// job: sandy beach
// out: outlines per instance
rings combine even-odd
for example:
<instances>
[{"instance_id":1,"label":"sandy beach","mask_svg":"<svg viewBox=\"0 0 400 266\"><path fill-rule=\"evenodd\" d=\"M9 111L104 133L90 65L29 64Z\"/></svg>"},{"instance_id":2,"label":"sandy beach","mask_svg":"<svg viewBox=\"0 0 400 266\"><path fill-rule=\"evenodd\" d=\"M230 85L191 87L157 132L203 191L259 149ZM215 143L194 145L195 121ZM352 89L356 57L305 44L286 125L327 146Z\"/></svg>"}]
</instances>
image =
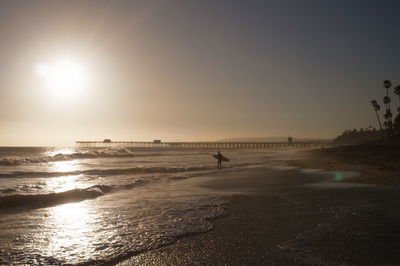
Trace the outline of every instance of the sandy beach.
<instances>
[{"instance_id":1,"label":"sandy beach","mask_svg":"<svg viewBox=\"0 0 400 266\"><path fill-rule=\"evenodd\" d=\"M199 183L200 186L219 191L239 191L246 192L232 197L230 203L226 205L229 216L213 220L214 229L208 232L180 238L173 244L135 256L120 264L120 265L399 265L400 257L397 252L400 241L400 232L398 225L400 221L398 187L360 184L352 184L334 181L334 172L316 172L297 169L280 170L269 168L255 168L241 172L223 174Z\"/></svg>"},{"instance_id":2,"label":"sandy beach","mask_svg":"<svg viewBox=\"0 0 400 266\"><path fill-rule=\"evenodd\" d=\"M399 19L400 1L305 1L159 0L91 1L43 0L31 1L1 0L0 5L1 66L0 76L0 265L270 265L383 266L400 264L400 88L398 51L400 46Z\"/></svg>"},{"instance_id":3,"label":"sandy beach","mask_svg":"<svg viewBox=\"0 0 400 266\"><path fill-rule=\"evenodd\" d=\"M360 173L360 176L355 177L342 180L344 182L349 182L371 184L394 185L400 184L400 143L376 143L348 146L342 146L325 149L303 151L301 154L302 159L292 160L289 164L300 167L316 169L322 169L336 171L355 171Z\"/></svg>"}]
</instances>

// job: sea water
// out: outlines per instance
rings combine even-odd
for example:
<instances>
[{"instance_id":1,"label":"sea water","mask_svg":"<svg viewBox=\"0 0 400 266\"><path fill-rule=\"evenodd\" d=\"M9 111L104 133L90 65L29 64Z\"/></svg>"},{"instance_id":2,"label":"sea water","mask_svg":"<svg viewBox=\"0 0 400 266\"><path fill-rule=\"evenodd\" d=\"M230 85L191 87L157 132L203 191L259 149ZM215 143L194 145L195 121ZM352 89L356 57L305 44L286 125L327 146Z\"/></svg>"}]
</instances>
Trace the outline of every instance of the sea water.
<instances>
[{"instance_id":1,"label":"sea water","mask_svg":"<svg viewBox=\"0 0 400 266\"><path fill-rule=\"evenodd\" d=\"M122 258L174 242L176 237L207 231L212 228L211 219L225 215L226 194L197 186L190 180L199 180L205 176L217 178L218 174L271 163L274 152L270 150L222 150L223 154L232 160L222 170L216 169L216 160L211 156L217 151L206 149L189 149L89 148L75 148L19 147L17 148L0 148L0 264L56 264L97 263L115 262Z\"/></svg>"}]
</instances>

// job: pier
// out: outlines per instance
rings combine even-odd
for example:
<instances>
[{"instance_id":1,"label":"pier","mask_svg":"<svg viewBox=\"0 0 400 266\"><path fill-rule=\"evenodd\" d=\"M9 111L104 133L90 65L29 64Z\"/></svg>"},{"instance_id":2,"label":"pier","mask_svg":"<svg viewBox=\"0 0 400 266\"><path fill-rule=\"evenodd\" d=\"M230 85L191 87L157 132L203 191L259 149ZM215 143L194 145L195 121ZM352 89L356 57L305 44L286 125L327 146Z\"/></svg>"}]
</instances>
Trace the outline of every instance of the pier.
<instances>
[{"instance_id":1,"label":"pier","mask_svg":"<svg viewBox=\"0 0 400 266\"><path fill-rule=\"evenodd\" d=\"M106 140L102 141L76 141L76 145L79 147L127 147L150 148L221 148L244 149L261 149L280 148L287 147L306 148L331 146L333 144L329 141L303 142L231 142L209 141L180 142L167 142L155 141L151 142L135 141L115 141Z\"/></svg>"}]
</instances>

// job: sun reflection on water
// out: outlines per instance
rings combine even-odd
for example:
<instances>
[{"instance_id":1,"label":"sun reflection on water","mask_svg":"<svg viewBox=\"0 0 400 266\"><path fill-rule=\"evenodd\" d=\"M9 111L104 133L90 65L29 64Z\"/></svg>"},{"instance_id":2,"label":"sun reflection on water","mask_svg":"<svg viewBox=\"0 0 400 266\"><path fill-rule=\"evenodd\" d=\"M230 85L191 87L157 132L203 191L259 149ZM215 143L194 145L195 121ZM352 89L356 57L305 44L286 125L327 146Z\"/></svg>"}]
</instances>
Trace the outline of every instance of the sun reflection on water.
<instances>
[{"instance_id":1,"label":"sun reflection on water","mask_svg":"<svg viewBox=\"0 0 400 266\"><path fill-rule=\"evenodd\" d=\"M48 151L44 154L48 156L65 155L68 155L76 153L75 149L69 148L59 148L61 149L57 149L49 151Z\"/></svg>"},{"instance_id":2,"label":"sun reflection on water","mask_svg":"<svg viewBox=\"0 0 400 266\"><path fill-rule=\"evenodd\" d=\"M49 167L51 172L62 173L68 173L68 175L62 176L56 176L51 178L47 178L45 182L48 190L52 192L61 192L70 190L78 188L84 188L90 186L90 184L83 181L84 176L81 174L71 174L82 169L76 161L59 161L57 162L52 162Z\"/></svg>"},{"instance_id":3,"label":"sun reflection on water","mask_svg":"<svg viewBox=\"0 0 400 266\"><path fill-rule=\"evenodd\" d=\"M73 160L69 161L58 161L49 163L49 170L53 172L72 172L80 170L81 168L77 161Z\"/></svg>"},{"instance_id":4,"label":"sun reflection on water","mask_svg":"<svg viewBox=\"0 0 400 266\"><path fill-rule=\"evenodd\" d=\"M46 186L49 191L56 192L62 192L79 188L85 188L91 185L78 179L82 178L81 177L81 175L74 175L72 176L66 176L50 178L51 179L46 180Z\"/></svg>"},{"instance_id":5,"label":"sun reflection on water","mask_svg":"<svg viewBox=\"0 0 400 266\"><path fill-rule=\"evenodd\" d=\"M48 246L48 252L54 255L57 254L62 257L66 258L70 257L81 257L85 255L96 237L94 233L96 229L96 213L92 208L90 201L85 201L83 202L66 204L54 207L50 209L47 215L47 222L50 228L52 229L48 238L49 239Z\"/></svg>"}]
</instances>

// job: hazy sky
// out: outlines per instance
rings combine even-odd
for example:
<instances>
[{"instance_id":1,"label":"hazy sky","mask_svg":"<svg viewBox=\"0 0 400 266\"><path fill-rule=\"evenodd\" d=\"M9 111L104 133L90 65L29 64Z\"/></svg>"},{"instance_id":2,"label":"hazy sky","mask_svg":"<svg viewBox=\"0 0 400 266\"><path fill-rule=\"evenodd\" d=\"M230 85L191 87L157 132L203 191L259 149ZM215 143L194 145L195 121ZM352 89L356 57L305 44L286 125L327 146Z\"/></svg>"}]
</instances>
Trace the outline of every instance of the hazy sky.
<instances>
[{"instance_id":1,"label":"hazy sky","mask_svg":"<svg viewBox=\"0 0 400 266\"><path fill-rule=\"evenodd\" d=\"M337 135L347 128L358 128L376 124L375 115L369 103L371 99L383 100L383 79L391 79L395 85L400 84L400 24L398 16L400 1L345 0L341 1L316 0L270 1L198 0L132 1L17 1L0 1L0 145L73 145L75 140L82 140L110 138L116 140L212 140L230 137L284 136L329 138ZM49 64L61 58L68 58L82 64L87 74L87 86L81 94L72 95L55 88L46 88L34 68L41 64ZM58 90L62 97L55 97L50 89Z\"/></svg>"}]
</instances>

